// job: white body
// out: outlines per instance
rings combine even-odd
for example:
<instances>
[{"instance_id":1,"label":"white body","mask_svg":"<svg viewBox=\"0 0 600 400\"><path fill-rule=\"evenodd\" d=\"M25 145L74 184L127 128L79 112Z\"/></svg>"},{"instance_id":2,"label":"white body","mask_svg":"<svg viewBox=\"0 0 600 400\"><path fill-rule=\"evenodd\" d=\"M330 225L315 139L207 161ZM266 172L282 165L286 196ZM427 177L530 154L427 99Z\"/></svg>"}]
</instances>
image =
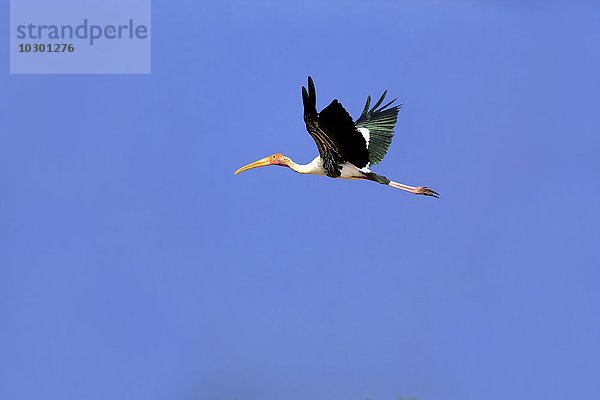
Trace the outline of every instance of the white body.
<instances>
[{"instance_id":1,"label":"white body","mask_svg":"<svg viewBox=\"0 0 600 400\"><path fill-rule=\"evenodd\" d=\"M293 169L297 172L304 174L326 175L325 171L323 167L323 162L320 156L318 156L309 163L305 165L301 165L295 164ZM360 178L364 176L364 174L370 172L369 168L364 168L360 169L350 163L344 163L342 166L340 178L345 179Z\"/></svg>"},{"instance_id":2,"label":"white body","mask_svg":"<svg viewBox=\"0 0 600 400\"><path fill-rule=\"evenodd\" d=\"M341 174L340 178L345 179L360 178L364 177L364 173L368 173L371 171L367 168L358 168L352 164L350 163L344 163L342 167Z\"/></svg>"}]
</instances>

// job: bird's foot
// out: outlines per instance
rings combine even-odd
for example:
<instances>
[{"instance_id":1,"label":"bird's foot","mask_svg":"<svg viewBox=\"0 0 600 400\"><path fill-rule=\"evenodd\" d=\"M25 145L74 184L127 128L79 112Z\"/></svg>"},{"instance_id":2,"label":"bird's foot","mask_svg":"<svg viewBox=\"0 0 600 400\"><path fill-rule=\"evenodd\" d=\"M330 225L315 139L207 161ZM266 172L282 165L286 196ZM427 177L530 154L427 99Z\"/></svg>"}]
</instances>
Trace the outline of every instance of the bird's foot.
<instances>
[{"instance_id":1,"label":"bird's foot","mask_svg":"<svg viewBox=\"0 0 600 400\"><path fill-rule=\"evenodd\" d=\"M436 192L432 190L427 187L421 186L415 188L415 192L413 193L420 195L435 197L435 198L439 198L439 194Z\"/></svg>"}]
</instances>

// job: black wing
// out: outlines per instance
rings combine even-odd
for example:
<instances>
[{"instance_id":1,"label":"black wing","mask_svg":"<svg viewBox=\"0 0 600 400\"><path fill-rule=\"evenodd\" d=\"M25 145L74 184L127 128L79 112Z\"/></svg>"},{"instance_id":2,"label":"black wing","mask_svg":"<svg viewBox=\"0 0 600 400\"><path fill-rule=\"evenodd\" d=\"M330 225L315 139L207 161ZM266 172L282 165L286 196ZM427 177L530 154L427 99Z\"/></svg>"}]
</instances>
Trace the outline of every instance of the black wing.
<instances>
[{"instance_id":1,"label":"black wing","mask_svg":"<svg viewBox=\"0 0 600 400\"><path fill-rule=\"evenodd\" d=\"M387 108L397 100L395 99L380 107L381 104L385 98L387 91L385 91L373 107L369 110L371 100L371 96L368 96L364 109L360 116L355 123L356 128L367 128L369 131L369 142L368 147L370 166L379 163L385 156L391 143L394 132L394 128L401 105L397 105Z\"/></svg>"},{"instance_id":2,"label":"black wing","mask_svg":"<svg viewBox=\"0 0 600 400\"><path fill-rule=\"evenodd\" d=\"M336 98L324 109L318 114L316 108L316 93L312 78L308 76L308 91L304 86L302 90L304 107L304 118L307 130L316 142L319 153L324 163L324 168L329 176L339 176L338 163L349 162L359 168L367 167L369 160L369 154L366 141L362 135L356 128L352 118Z\"/></svg>"}]
</instances>

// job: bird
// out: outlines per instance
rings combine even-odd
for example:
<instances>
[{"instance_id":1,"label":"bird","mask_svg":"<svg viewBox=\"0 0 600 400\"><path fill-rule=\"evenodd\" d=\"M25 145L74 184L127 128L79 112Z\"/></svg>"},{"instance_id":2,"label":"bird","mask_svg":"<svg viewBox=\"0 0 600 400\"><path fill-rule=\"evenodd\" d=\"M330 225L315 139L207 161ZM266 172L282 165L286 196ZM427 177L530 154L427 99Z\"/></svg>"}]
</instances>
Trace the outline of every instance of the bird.
<instances>
[{"instance_id":1,"label":"bird","mask_svg":"<svg viewBox=\"0 0 600 400\"><path fill-rule=\"evenodd\" d=\"M308 174L353 180L367 180L405 191L413 194L439 198L439 194L426 186L411 186L393 181L370 170L372 166L382 161L390 146L394 135L394 130L401 104L395 105L397 98L383 105L387 93L387 89L371 108L371 97L368 96L362 113L355 121L336 98L330 104L319 112L317 110L315 85L312 77L308 76L308 88L302 86L303 114L306 129L316 143L319 155L307 164L298 164L289 157L280 153L276 153L243 166L235 171L235 175L254 168L269 166L281 166L289 168L299 174Z\"/></svg>"}]
</instances>

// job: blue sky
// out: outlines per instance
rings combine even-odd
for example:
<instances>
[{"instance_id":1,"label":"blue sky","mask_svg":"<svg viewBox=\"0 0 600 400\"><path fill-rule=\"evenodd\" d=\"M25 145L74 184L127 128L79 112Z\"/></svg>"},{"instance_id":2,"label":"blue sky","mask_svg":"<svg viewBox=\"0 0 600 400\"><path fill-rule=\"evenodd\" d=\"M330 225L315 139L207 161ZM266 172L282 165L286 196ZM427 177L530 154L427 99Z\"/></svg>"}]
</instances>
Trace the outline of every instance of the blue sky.
<instances>
[{"instance_id":1,"label":"blue sky","mask_svg":"<svg viewBox=\"0 0 600 400\"><path fill-rule=\"evenodd\" d=\"M599 283L600 127L598 112L600 85L600 6L591 2L312 2L154 2L152 10L152 75L88 76L8 75L8 40L0 42L4 64L0 82L0 399L384 399L402 396L425 400L597 398L600 351ZM303 124L300 89L309 74L315 78L319 108L336 96L355 117L361 110L366 96L387 90L403 104L389 156L373 170L399 182L428 185L442 195L439 200L414 196L376 184L300 176L282 168L265 168L233 176L238 166L278 151L300 162L309 162L317 151ZM0 17L8 24L7 3Z\"/></svg>"}]
</instances>

